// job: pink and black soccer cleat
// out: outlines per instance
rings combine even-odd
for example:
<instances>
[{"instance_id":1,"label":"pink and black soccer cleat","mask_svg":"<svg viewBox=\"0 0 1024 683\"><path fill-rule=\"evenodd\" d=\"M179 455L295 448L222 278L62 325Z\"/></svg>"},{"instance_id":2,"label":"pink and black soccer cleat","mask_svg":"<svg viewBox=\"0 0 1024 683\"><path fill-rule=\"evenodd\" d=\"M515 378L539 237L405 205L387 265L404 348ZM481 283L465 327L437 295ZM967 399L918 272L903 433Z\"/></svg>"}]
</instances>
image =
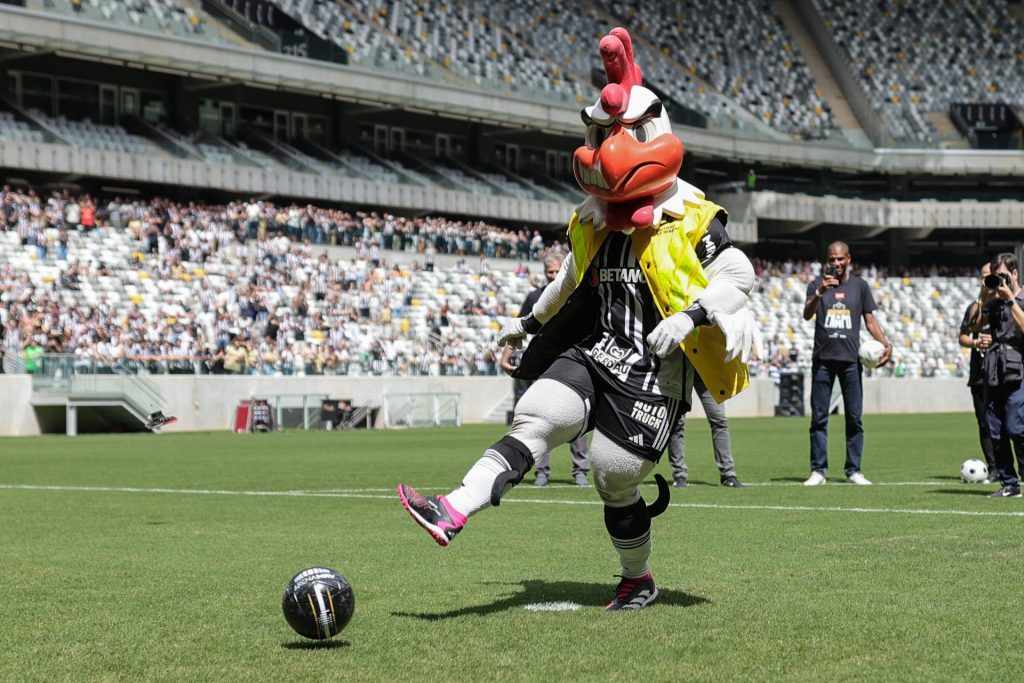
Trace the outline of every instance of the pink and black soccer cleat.
<instances>
[{"instance_id":1,"label":"pink and black soccer cleat","mask_svg":"<svg viewBox=\"0 0 1024 683\"><path fill-rule=\"evenodd\" d=\"M150 414L145 426L148 430L155 430L173 423L177 421L178 418L174 416L166 416L160 411Z\"/></svg>"},{"instance_id":2,"label":"pink and black soccer cleat","mask_svg":"<svg viewBox=\"0 0 1024 683\"><path fill-rule=\"evenodd\" d=\"M397 491L403 506L420 526L427 530L439 545L446 546L461 530L464 526L467 518L452 508L443 496L436 496L424 497L409 486L403 484L398 486Z\"/></svg>"}]
</instances>

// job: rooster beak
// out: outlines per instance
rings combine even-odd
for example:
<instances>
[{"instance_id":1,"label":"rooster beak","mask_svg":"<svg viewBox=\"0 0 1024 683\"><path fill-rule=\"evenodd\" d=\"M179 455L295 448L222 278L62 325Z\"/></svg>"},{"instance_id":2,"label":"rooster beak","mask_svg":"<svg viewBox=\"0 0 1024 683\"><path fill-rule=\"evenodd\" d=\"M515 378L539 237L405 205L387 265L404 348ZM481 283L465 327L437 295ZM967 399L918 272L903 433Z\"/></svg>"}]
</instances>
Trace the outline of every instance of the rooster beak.
<instances>
[{"instance_id":1,"label":"rooster beak","mask_svg":"<svg viewBox=\"0 0 1024 683\"><path fill-rule=\"evenodd\" d=\"M620 127L596 149L584 147L578 149L574 159L574 168L577 179L583 189L593 196L610 201L620 201L646 195L654 195L668 188L673 182L681 164L683 154L682 145L674 135L662 135L649 142L641 143Z\"/></svg>"}]
</instances>

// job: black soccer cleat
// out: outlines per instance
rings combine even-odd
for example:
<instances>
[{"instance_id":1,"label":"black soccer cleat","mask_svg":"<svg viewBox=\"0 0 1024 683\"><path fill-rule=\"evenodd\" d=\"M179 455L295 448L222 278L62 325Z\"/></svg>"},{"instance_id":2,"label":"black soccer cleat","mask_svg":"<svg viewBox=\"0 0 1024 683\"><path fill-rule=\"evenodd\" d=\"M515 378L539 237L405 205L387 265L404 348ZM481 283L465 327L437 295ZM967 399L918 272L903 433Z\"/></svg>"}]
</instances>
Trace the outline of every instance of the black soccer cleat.
<instances>
[{"instance_id":1,"label":"black soccer cleat","mask_svg":"<svg viewBox=\"0 0 1024 683\"><path fill-rule=\"evenodd\" d=\"M397 491L403 505L412 518L433 537L439 545L446 546L463 528L467 518L455 510L449 505L443 496L436 496L424 497L411 487L403 484L398 486Z\"/></svg>"},{"instance_id":2,"label":"black soccer cleat","mask_svg":"<svg viewBox=\"0 0 1024 683\"><path fill-rule=\"evenodd\" d=\"M988 495L989 498L1018 498L1022 497L1021 491L1019 485L1006 485L998 490Z\"/></svg>"},{"instance_id":3,"label":"black soccer cleat","mask_svg":"<svg viewBox=\"0 0 1024 683\"><path fill-rule=\"evenodd\" d=\"M735 475L730 475L721 477L720 481L721 485L730 488L746 488L738 479Z\"/></svg>"},{"instance_id":4,"label":"black soccer cleat","mask_svg":"<svg viewBox=\"0 0 1024 683\"><path fill-rule=\"evenodd\" d=\"M616 589L616 597L603 609L607 611L638 610L650 605L657 597L659 593L653 580L651 573L647 572L644 576L637 578L629 578L623 577Z\"/></svg>"},{"instance_id":5,"label":"black soccer cleat","mask_svg":"<svg viewBox=\"0 0 1024 683\"><path fill-rule=\"evenodd\" d=\"M160 411L150 414L145 426L147 429L152 430L158 429L162 427L176 422L178 418L174 416L166 416Z\"/></svg>"}]
</instances>

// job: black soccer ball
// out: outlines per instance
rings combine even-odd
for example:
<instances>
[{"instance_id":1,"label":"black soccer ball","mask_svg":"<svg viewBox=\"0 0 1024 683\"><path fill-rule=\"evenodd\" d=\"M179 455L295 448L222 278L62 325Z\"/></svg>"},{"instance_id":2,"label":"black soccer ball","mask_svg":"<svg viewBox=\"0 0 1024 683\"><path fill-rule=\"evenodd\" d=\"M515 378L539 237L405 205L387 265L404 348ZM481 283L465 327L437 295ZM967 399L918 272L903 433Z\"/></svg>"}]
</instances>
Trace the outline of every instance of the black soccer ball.
<instances>
[{"instance_id":1,"label":"black soccer ball","mask_svg":"<svg viewBox=\"0 0 1024 683\"><path fill-rule=\"evenodd\" d=\"M292 578L285 589L282 604L285 619L296 632L307 638L318 640L328 639L338 634L349 622L353 614L355 603L354 592L346 578L332 569L321 567L306 568Z\"/></svg>"}]
</instances>

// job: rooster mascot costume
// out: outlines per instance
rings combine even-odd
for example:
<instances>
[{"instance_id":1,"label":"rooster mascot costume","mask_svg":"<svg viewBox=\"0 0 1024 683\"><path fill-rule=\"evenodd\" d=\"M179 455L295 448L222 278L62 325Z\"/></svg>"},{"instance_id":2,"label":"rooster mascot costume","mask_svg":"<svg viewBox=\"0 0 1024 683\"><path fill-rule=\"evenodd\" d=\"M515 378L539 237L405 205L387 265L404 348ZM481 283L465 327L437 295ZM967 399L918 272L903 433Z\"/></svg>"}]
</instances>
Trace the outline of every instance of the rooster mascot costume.
<instances>
[{"instance_id":1,"label":"rooster mascot costume","mask_svg":"<svg viewBox=\"0 0 1024 683\"><path fill-rule=\"evenodd\" d=\"M726 211L678 177L684 151L657 96L643 85L627 30L617 27L600 41L600 51L608 81L596 103L581 112L587 138L574 154L575 177L589 198L574 213L567 232L571 249L556 279L546 287L529 316L510 319L500 331L499 344L519 347L528 335L533 335L516 376L536 380L518 402L511 429L473 464L458 487L446 495L425 496L405 484L398 486L399 497L412 518L444 547L464 528L470 516L499 502L529 472L537 456L592 431L591 462L595 487L603 502L605 524L621 567L621 579L606 610L643 609L659 595L647 563L651 553L651 520L668 505L668 486L657 474L659 497L648 507L638 488L655 466L680 415L688 409L695 372L720 403L747 387L747 362L762 341L747 303L755 277L749 259L729 241Z\"/></svg>"}]
</instances>

